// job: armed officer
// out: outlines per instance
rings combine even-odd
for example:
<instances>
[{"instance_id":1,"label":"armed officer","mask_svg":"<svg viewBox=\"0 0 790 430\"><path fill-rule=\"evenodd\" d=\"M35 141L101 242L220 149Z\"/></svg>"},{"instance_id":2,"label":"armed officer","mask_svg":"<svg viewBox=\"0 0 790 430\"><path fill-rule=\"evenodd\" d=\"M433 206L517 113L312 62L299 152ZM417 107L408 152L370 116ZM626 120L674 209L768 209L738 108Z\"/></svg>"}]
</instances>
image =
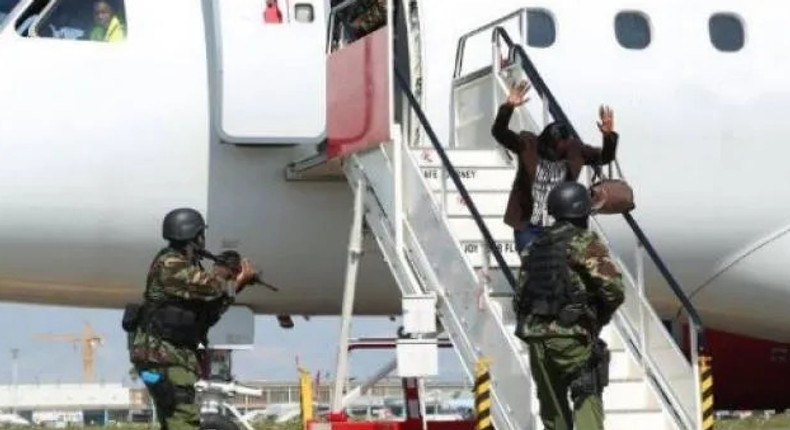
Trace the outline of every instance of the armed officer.
<instances>
[{"instance_id":1,"label":"armed officer","mask_svg":"<svg viewBox=\"0 0 790 430\"><path fill-rule=\"evenodd\" d=\"M163 236L170 244L158 253L151 264L147 278L143 306L136 311L133 305L127 307L123 327L130 332L130 358L153 399L162 430L198 429L200 422L199 414L195 399L194 385L201 375L197 344L204 342L208 329L233 300L234 290L239 291L253 279L255 272L249 260L242 260L240 269L234 279L227 272L210 273L204 270L199 262L204 249L206 223L198 211L188 208L179 208L168 213L163 220Z\"/></svg>"},{"instance_id":2,"label":"armed officer","mask_svg":"<svg viewBox=\"0 0 790 430\"><path fill-rule=\"evenodd\" d=\"M563 182L556 186L547 196L547 211L557 222L523 252L519 291L514 301L518 320L516 335L529 344L530 363L540 405L540 414L545 430L584 430L603 429L602 391L608 382L609 350L599 336L601 328L608 323L616 310L624 300L622 276L599 237L587 229L592 202L586 188L577 182ZM573 401L573 415L568 402L568 391Z\"/></svg>"}]
</instances>

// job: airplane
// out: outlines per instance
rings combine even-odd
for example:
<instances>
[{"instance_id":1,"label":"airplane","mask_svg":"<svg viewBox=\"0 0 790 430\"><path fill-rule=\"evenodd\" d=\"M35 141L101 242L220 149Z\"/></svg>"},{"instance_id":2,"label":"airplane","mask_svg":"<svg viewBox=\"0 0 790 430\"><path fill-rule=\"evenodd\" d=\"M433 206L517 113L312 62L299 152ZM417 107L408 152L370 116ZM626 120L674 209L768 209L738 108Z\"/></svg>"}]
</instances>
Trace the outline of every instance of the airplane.
<instances>
[{"instance_id":1,"label":"airplane","mask_svg":"<svg viewBox=\"0 0 790 430\"><path fill-rule=\"evenodd\" d=\"M107 0L124 27L124 40L114 43L86 40L94 24L93 3L73 0L0 0L0 301L118 309L140 298L149 261L164 242L160 236L162 216L175 207L194 207L206 215L208 249L236 249L253 260L279 292L249 288L239 300L258 314L339 315L353 197L347 181L290 181L284 173L288 164L321 151L327 135L328 86L342 81L342 70L327 74L327 23L331 3L323 0L279 0L283 23L264 22L265 1ZM781 114L790 111L789 44L780 1L713 0L652 2L647 0L479 1L397 0L417 11L422 46L419 53L424 107L442 142L450 141L450 90L458 38L469 30L526 6L535 20L525 48L580 133L589 143L600 144L595 124L598 104L613 106L620 139L618 157L637 196L636 216L706 322L715 359L716 404L728 408L786 408L790 397L790 312L790 265L783 264L790 250L790 192L786 187L783 136L790 131ZM400 293L371 236L367 234L356 294L354 315L390 316L400 314ZM650 287L649 294L664 318L673 319L678 310L663 287ZM490 61L490 39L466 56L469 67ZM610 231L617 240L630 240L621 223ZM406 14L400 13L395 27L405 27Z\"/></svg>"}]
</instances>

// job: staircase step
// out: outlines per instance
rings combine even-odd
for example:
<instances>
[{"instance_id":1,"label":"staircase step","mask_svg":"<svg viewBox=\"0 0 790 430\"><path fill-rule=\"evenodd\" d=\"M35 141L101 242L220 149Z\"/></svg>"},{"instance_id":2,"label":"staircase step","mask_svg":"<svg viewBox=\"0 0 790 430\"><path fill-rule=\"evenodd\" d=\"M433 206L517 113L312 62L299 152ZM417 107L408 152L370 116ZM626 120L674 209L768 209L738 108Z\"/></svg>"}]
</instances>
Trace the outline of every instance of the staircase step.
<instances>
[{"instance_id":1,"label":"staircase step","mask_svg":"<svg viewBox=\"0 0 790 430\"><path fill-rule=\"evenodd\" d=\"M450 217L449 222L452 232L461 243L470 242L483 241L483 236L475 221L470 217ZM513 229L502 221L502 217L484 217L483 220L494 240L498 242L514 242L514 237Z\"/></svg>"},{"instance_id":2,"label":"staircase step","mask_svg":"<svg viewBox=\"0 0 790 430\"><path fill-rule=\"evenodd\" d=\"M603 397L605 410L613 409L616 410L634 410L659 409L659 403L654 395L651 391L646 381L641 379L635 380L612 379L604 391Z\"/></svg>"},{"instance_id":3,"label":"staircase step","mask_svg":"<svg viewBox=\"0 0 790 430\"><path fill-rule=\"evenodd\" d=\"M457 169L460 167L505 167L512 169L504 155L501 151L494 149L447 149L446 153L453 166ZM411 150L420 167L443 167L440 157L435 149L431 147Z\"/></svg>"},{"instance_id":4,"label":"staircase step","mask_svg":"<svg viewBox=\"0 0 790 430\"><path fill-rule=\"evenodd\" d=\"M509 192L516 172L512 167L481 167L471 167L457 168L456 170L468 192L483 191L490 191ZM422 171L430 189L434 191L441 191L441 172L439 168L425 167ZM446 186L448 191L456 191L457 189L452 181L448 176Z\"/></svg>"},{"instance_id":5,"label":"staircase step","mask_svg":"<svg viewBox=\"0 0 790 430\"><path fill-rule=\"evenodd\" d=\"M604 418L604 428L608 430L631 430L635 429L642 430L678 430L667 417L665 413L659 409L649 409L651 410L631 411L606 410ZM542 430L543 426L539 414L539 410L536 405L533 428ZM533 395L533 402L537 405L537 400Z\"/></svg>"},{"instance_id":6,"label":"staircase step","mask_svg":"<svg viewBox=\"0 0 790 430\"><path fill-rule=\"evenodd\" d=\"M479 191L475 192L470 192L471 197L479 213L484 216L497 216L502 217L505 213L509 196L509 191L494 191L484 192ZM471 216L471 212L458 191L446 192L446 213L451 216ZM435 198L437 202L441 202L441 192L435 192Z\"/></svg>"},{"instance_id":7,"label":"staircase step","mask_svg":"<svg viewBox=\"0 0 790 430\"><path fill-rule=\"evenodd\" d=\"M629 353L624 350L611 350L611 358L609 371L610 375L610 378L617 379L630 379L641 378L643 372L634 359L630 357Z\"/></svg>"},{"instance_id":8,"label":"staircase step","mask_svg":"<svg viewBox=\"0 0 790 430\"><path fill-rule=\"evenodd\" d=\"M484 262L483 255L483 251L486 247L485 242L481 240L477 241L467 241L461 242L461 248L474 268L482 267ZM496 241L497 247L502 254L505 261L508 266L515 267L520 265L520 259L515 249L515 243L512 240L508 241ZM496 262L493 255L489 252L489 267L496 267Z\"/></svg>"},{"instance_id":9,"label":"staircase step","mask_svg":"<svg viewBox=\"0 0 790 430\"><path fill-rule=\"evenodd\" d=\"M625 347L621 338L612 324L609 324L601 330L600 338L606 342L610 350L615 351L625 351Z\"/></svg>"},{"instance_id":10,"label":"staircase step","mask_svg":"<svg viewBox=\"0 0 790 430\"><path fill-rule=\"evenodd\" d=\"M604 425L607 430L630 430L634 429L645 430L675 430L675 427L663 411L656 409L655 410L633 411L606 411Z\"/></svg>"}]
</instances>

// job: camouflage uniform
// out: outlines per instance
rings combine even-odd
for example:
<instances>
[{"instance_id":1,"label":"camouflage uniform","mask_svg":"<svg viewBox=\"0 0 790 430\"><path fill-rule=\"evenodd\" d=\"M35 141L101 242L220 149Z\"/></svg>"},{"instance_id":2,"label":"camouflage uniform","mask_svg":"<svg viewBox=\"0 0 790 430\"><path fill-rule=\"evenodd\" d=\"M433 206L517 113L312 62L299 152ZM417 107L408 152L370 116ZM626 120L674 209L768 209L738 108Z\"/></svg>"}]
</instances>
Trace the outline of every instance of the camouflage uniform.
<instances>
[{"instance_id":1,"label":"camouflage uniform","mask_svg":"<svg viewBox=\"0 0 790 430\"><path fill-rule=\"evenodd\" d=\"M146 384L149 392L155 402L158 416L163 429L174 430L198 429L200 422L199 412L194 400L194 386L201 374L201 361L198 356L197 344L193 347L178 346L155 335L147 332L145 322L131 334L130 347L130 358L137 372L153 371L164 375L164 383ZM225 294L226 288L225 282L204 270L195 262L191 261L181 252L172 248L165 248L157 254L151 266L147 279L145 301L148 306L168 301L186 301L202 305L204 321L203 339L195 339L205 344L207 331L232 302L232 298ZM167 384L173 384L169 389Z\"/></svg>"},{"instance_id":2,"label":"camouflage uniform","mask_svg":"<svg viewBox=\"0 0 790 430\"><path fill-rule=\"evenodd\" d=\"M580 430L603 429L602 383L597 385L596 393L579 393L576 385L582 374L588 374L589 366L595 365L595 350L601 347L601 341L597 341L600 327L609 322L615 311L625 298L621 274L609 255L608 250L595 233L574 226L567 222L560 221L545 232L546 236L567 234L572 237L568 243L567 258L571 283L574 288L586 290L589 305L586 314L574 325L564 326L555 318L550 319L530 314L528 310L521 310L520 298L524 291L519 291L515 301L519 321L516 334L529 344L532 375L536 384L541 416L545 430L563 430L575 428ZM567 396L569 389L573 398L574 414L570 410ZM525 274L523 264L519 284L523 290ZM529 248L522 253L525 262ZM604 365L608 370L608 359Z\"/></svg>"}]
</instances>

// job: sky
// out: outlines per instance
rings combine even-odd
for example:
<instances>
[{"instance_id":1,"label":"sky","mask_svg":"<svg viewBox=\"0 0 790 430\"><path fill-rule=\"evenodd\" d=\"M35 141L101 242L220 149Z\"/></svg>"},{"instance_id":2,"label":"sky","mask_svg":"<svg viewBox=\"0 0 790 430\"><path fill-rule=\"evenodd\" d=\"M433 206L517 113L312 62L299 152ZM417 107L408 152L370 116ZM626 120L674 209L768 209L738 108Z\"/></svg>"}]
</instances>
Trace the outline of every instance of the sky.
<instances>
[{"instance_id":1,"label":"sky","mask_svg":"<svg viewBox=\"0 0 790 430\"><path fill-rule=\"evenodd\" d=\"M35 339L38 335L80 335L87 321L94 331L104 337L104 343L96 352L94 370L96 381L119 382L134 386L128 374L130 367L126 345L126 337L120 325L122 311L0 303L0 384L10 384L12 380L12 349L18 348L18 383L76 383L82 380L82 360L79 346L66 342L52 342ZM274 316L257 316L255 324L255 349L234 352L233 363L235 376L240 381L263 380L295 381L297 377L296 360L298 355L301 366L313 373L320 371L323 379L326 372L334 375L340 324L338 317L315 317L307 321L300 317L294 318L295 327L289 330L280 328ZM356 351L351 354L351 376L364 379L396 356L393 351ZM352 320L352 337L393 337L400 323L384 318L360 318ZM439 352L439 379L464 380L465 376L455 352L445 348Z\"/></svg>"}]
</instances>

